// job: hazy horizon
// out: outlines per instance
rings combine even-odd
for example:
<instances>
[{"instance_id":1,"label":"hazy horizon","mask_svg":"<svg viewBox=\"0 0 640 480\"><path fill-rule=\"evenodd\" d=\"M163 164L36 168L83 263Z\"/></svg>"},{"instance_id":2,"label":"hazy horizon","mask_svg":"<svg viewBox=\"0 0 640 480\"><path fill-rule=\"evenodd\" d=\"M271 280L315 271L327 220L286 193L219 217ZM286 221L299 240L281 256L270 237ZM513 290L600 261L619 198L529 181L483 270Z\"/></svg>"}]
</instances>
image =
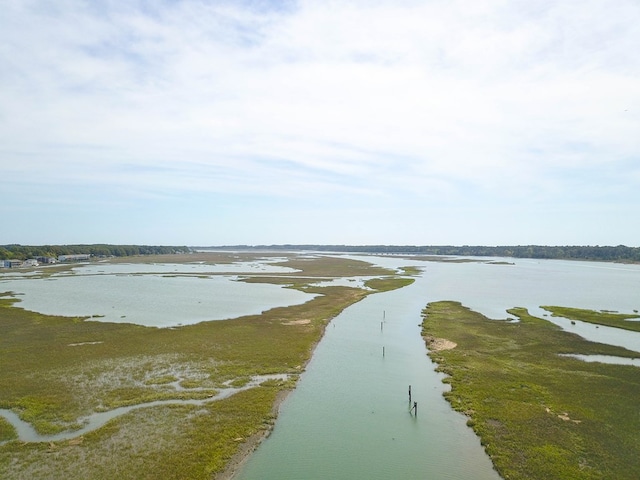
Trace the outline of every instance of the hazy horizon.
<instances>
[{"instance_id":1,"label":"hazy horizon","mask_svg":"<svg viewBox=\"0 0 640 480\"><path fill-rule=\"evenodd\" d=\"M5 1L0 19L0 183L0 244L275 245L289 244L356 245L615 245L640 246L640 130L640 4L631 0L570 2L482 0L475 2L427 0L327 1L130 1Z\"/></svg>"}]
</instances>

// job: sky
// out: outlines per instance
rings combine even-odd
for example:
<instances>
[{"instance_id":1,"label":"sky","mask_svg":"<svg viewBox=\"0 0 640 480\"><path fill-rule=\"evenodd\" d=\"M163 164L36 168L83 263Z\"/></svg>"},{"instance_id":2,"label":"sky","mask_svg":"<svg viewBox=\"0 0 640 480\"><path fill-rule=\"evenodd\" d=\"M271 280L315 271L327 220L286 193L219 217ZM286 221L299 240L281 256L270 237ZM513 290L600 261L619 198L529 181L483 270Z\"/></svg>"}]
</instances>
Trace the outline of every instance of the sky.
<instances>
[{"instance_id":1,"label":"sky","mask_svg":"<svg viewBox=\"0 0 640 480\"><path fill-rule=\"evenodd\" d=\"M18 243L28 245L90 243L174 245L297 244L498 245L640 245L640 3L636 0L395 0L289 1L127 0L0 0L0 244Z\"/></svg>"}]
</instances>

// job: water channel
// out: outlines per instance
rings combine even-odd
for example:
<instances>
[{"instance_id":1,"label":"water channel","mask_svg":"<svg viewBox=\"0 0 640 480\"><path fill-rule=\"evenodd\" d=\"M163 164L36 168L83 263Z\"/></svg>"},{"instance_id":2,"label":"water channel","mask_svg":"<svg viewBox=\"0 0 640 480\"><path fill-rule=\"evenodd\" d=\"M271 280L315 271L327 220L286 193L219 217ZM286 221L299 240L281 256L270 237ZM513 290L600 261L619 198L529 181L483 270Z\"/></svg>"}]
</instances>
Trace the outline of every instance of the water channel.
<instances>
[{"instance_id":1,"label":"water channel","mask_svg":"<svg viewBox=\"0 0 640 480\"><path fill-rule=\"evenodd\" d=\"M258 449L235 477L240 480L269 479L384 479L393 478L416 479L494 479L499 478L475 435L465 424L465 417L451 409L441 395L446 387L428 357L420 333L421 311L428 301L456 300L492 318L508 318L506 309L521 306L543 316L540 304L618 310L628 313L640 307L640 267L582 262L510 260L514 265L479 263L425 263L388 258L364 258L383 266L422 265L424 272L413 285L400 290L371 296L346 310L332 321L296 389L283 405L274 432ZM623 345L640 352L640 333L619 330L575 322L574 329L587 331L598 341ZM409 413L408 385L412 388L412 399L418 403L418 415ZM548 317L552 321L567 326L570 321Z\"/></svg>"},{"instance_id":2,"label":"water channel","mask_svg":"<svg viewBox=\"0 0 640 480\"><path fill-rule=\"evenodd\" d=\"M79 423L83 425L81 429L64 431L56 434L39 434L30 423L23 421L14 411L7 409L0 409L0 417L4 418L15 428L19 441L26 442L46 442L67 440L79 437L104 425L110 420L135 410L165 405L202 405L210 402L227 398L238 392L252 388L267 380L284 380L288 379L288 374L275 374L271 375L263 375L254 377L242 387L227 387L217 391L209 397L204 399L191 399L159 400L121 407L102 412L96 412L84 418L79 419Z\"/></svg>"},{"instance_id":3,"label":"water channel","mask_svg":"<svg viewBox=\"0 0 640 480\"><path fill-rule=\"evenodd\" d=\"M509 307L523 307L588 339L622 346L640 352L640 334L548 316L540 305L556 305L631 313L640 309L640 265L507 259L512 264L495 264L495 259L465 263L440 263L390 257L353 257L388 267L415 265L424 269L414 284L396 291L372 295L345 310L330 323L296 389L283 404L274 431L238 473L237 479L384 479L393 478L416 479L499 479L489 460L463 415L453 411L441 395L446 387L427 355L420 333L421 311L429 301L455 300L492 318L507 318ZM188 276L184 266L164 266L150 268L130 267L80 269L73 275L44 279L0 278L0 291L13 290L24 294L22 306L41 311L46 308L63 308L66 314L85 315L116 307L119 322L152 319L156 326L172 326L178 317L184 325L219 315L224 309L218 301L230 287L242 308L265 309L272 306L273 295L280 295L275 304L292 304L307 300L310 296L273 285L254 291L254 285L232 281L236 278L204 266L189 266ZM126 302L132 292L148 295L149 305L163 298L171 304L181 305L181 317L170 312L165 318L156 307L150 313L145 301L136 306ZM410 384L418 414L412 413L407 391ZM97 288L114 292L94 298L89 295ZM615 357L604 359L583 359L616 362ZM70 308L79 308L78 313L70 313Z\"/></svg>"}]
</instances>

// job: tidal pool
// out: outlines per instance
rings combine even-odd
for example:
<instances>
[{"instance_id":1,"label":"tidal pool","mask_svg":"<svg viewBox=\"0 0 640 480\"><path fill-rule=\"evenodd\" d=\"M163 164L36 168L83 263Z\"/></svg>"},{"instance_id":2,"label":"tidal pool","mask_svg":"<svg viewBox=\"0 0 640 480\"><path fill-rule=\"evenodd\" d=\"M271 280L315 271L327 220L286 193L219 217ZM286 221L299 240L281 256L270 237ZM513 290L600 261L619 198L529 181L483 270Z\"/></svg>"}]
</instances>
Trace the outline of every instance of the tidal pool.
<instances>
[{"instance_id":1,"label":"tidal pool","mask_svg":"<svg viewBox=\"0 0 640 480\"><path fill-rule=\"evenodd\" d=\"M44 314L68 316L91 316L97 321L134 323L146 326L169 327L197 323L202 321L227 319L254 314L276 307L300 304L310 300L314 295L272 284L241 282L238 276L215 274L215 270L225 271L234 270L249 272L254 267L243 265L235 267L229 265L157 264L91 264L45 278L7 278L0 276L0 292L11 290L20 301L16 306ZM260 272L288 273L295 270L269 265L260 265Z\"/></svg>"},{"instance_id":2,"label":"tidal pool","mask_svg":"<svg viewBox=\"0 0 640 480\"><path fill-rule=\"evenodd\" d=\"M583 361L590 362L596 362L609 364L622 365L632 365L640 368L640 358L630 358L614 356L604 355L592 355L570 354L566 354L562 356L565 356L575 358Z\"/></svg>"}]
</instances>

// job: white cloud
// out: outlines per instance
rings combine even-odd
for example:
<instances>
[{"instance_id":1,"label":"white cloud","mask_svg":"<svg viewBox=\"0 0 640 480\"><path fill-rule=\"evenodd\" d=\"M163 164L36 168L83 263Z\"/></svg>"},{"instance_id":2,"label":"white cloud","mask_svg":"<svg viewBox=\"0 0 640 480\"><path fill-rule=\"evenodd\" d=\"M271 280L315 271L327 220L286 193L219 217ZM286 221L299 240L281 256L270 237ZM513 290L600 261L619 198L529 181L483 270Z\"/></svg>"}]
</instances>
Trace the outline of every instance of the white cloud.
<instances>
[{"instance_id":1,"label":"white cloud","mask_svg":"<svg viewBox=\"0 0 640 480\"><path fill-rule=\"evenodd\" d=\"M6 3L0 26L0 96L0 164L5 180L28 190L28 178L47 170L47 183L93 184L144 196L150 193L172 195L187 191L285 196L364 196L374 199L402 195L414 199L443 199L461 203L469 188L489 195L488 201L562 200L564 188L579 188L578 197L600 188L603 177L625 183L637 182L637 172L624 173L640 150L640 61L635 52L640 41L640 7L633 1L535 2L513 1L298 2L280 9L267 2L254 9L251 3L221 2L84 2L69 0L53 4L38 1ZM639 202L636 193L620 200Z\"/></svg>"}]
</instances>

